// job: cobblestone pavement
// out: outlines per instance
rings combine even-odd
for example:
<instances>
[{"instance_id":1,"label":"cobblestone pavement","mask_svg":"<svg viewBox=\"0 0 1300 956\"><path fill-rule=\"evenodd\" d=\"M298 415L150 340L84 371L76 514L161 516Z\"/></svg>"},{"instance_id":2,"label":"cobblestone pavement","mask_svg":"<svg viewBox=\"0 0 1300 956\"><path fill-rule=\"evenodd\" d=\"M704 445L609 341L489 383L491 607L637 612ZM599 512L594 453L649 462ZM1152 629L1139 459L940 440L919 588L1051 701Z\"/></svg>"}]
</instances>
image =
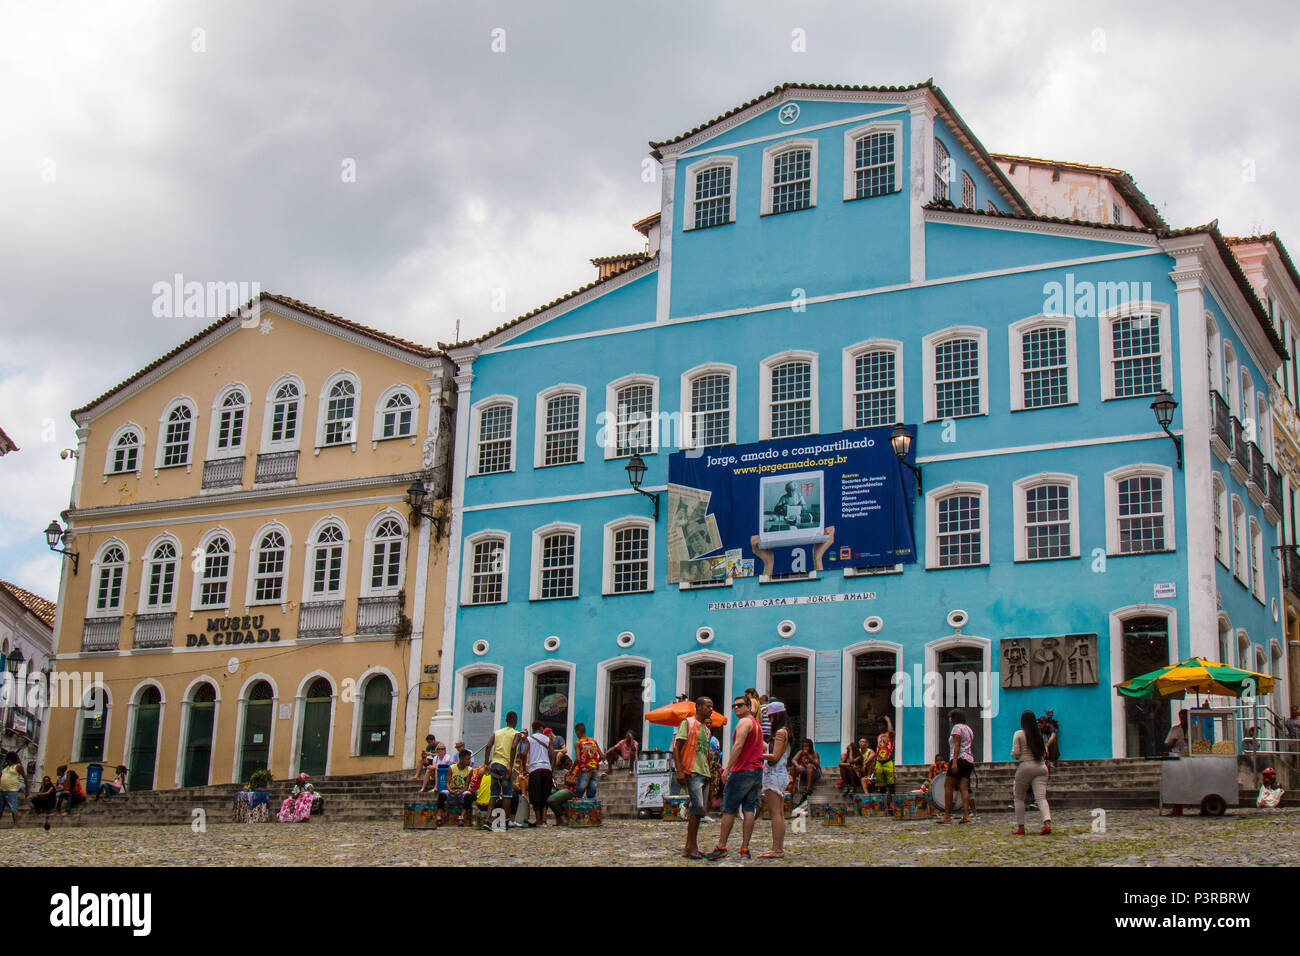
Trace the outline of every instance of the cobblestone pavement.
<instances>
[{"instance_id":1,"label":"cobblestone pavement","mask_svg":"<svg viewBox=\"0 0 1300 956\"><path fill-rule=\"evenodd\" d=\"M966 825L850 818L842 829L809 820L806 834L788 833L785 860L739 861L739 826L730 840L731 857L716 864L695 863L680 857L686 824L660 821L614 820L597 829L548 828L494 833L450 827L435 831L403 830L399 822L326 823L245 825L213 823L201 834L187 826L57 827L48 832L30 822L16 831L0 830L0 858L5 866L75 864L79 866L156 865L436 865L448 858L476 864L754 866L809 865L978 865L1091 866L1300 865L1300 810L1259 811L1243 808L1220 818L1157 818L1153 811L1109 811L1104 834L1091 831L1092 817L1087 811L1059 812L1049 836L1010 836L1010 814L987 814ZM770 846L770 825L759 820L752 843L756 856ZM717 838L717 823L702 825L700 847L707 852Z\"/></svg>"}]
</instances>

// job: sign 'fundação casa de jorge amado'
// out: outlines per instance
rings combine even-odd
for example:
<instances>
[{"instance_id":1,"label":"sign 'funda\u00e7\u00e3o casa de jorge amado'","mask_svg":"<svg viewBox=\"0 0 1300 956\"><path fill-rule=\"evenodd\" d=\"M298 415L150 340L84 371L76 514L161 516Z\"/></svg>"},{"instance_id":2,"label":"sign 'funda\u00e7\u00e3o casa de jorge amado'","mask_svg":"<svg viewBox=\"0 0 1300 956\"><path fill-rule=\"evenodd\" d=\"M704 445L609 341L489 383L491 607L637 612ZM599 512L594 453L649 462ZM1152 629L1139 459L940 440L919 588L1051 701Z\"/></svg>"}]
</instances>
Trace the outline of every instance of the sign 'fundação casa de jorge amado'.
<instances>
[{"instance_id":1,"label":"sign 'funda\u00e7\u00e3o casa de jorge amado'","mask_svg":"<svg viewBox=\"0 0 1300 956\"><path fill-rule=\"evenodd\" d=\"M280 631L279 627L263 628L264 615L246 615L242 617L208 618L205 633L199 634L191 633L186 635L186 647L213 646L274 642L280 641Z\"/></svg>"}]
</instances>

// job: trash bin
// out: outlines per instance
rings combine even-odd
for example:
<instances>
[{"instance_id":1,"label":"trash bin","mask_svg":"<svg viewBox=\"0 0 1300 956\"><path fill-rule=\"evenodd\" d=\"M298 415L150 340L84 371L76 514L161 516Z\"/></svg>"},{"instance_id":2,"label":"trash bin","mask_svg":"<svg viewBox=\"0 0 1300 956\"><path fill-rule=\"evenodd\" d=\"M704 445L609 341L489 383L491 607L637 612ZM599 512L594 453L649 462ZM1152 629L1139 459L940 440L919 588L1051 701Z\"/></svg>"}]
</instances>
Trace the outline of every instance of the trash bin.
<instances>
[{"instance_id":1,"label":"trash bin","mask_svg":"<svg viewBox=\"0 0 1300 956\"><path fill-rule=\"evenodd\" d=\"M101 786L103 773L103 765L97 762L93 762L87 765L85 784L85 791L87 796L93 796L98 793Z\"/></svg>"}]
</instances>

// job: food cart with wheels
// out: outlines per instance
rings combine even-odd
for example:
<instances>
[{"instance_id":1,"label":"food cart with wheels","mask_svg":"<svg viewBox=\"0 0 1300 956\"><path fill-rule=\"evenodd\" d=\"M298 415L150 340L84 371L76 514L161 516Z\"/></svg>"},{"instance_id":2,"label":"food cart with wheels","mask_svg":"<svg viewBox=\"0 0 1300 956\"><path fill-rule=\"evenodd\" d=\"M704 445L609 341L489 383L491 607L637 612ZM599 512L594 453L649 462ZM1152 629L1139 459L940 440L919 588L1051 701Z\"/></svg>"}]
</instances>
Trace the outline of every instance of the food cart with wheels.
<instances>
[{"instance_id":1,"label":"food cart with wheels","mask_svg":"<svg viewBox=\"0 0 1300 956\"><path fill-rule=\"evenodd\" d=\"M1237 753L1233 709L1200 708L1189 711L1187 755L1161 761L1160 802L1162 806L1174 804L1199 806L1201 813L1208 816L1222 816L1229 806L1238 806Z\"/></svg>"}]
</instances>

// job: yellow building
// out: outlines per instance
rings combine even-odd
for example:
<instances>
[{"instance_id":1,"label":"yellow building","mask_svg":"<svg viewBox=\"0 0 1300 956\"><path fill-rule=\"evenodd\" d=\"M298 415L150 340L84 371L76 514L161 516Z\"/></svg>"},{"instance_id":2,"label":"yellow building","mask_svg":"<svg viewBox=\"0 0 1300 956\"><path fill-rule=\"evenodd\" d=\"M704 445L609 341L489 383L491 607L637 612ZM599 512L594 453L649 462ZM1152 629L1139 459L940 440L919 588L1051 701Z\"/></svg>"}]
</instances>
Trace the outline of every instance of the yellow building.
<instances>
[{"instance_id":1,"label":"yellow building","mask_svg":"<svg viewBox=\"0 0 1300 956\"><path fill-rule=\"evenodd\" d=\"M442 353L357 324L292 299L262 293L252 305L217 322L73 414L78 427L77 470L63 547L78 557L65 559L55 628L56 672L82 674L92 690L70 705L49 708L43 774L66 762L82 771L89 761L128 766L130 791L239 781L264 766L280 780L298 773L360 773L412 767L437 705L446 549L443 525L455 391L450 364ZM406 502L413 480L428 494L422 516Z\"/></svg>"}]
</instances>

